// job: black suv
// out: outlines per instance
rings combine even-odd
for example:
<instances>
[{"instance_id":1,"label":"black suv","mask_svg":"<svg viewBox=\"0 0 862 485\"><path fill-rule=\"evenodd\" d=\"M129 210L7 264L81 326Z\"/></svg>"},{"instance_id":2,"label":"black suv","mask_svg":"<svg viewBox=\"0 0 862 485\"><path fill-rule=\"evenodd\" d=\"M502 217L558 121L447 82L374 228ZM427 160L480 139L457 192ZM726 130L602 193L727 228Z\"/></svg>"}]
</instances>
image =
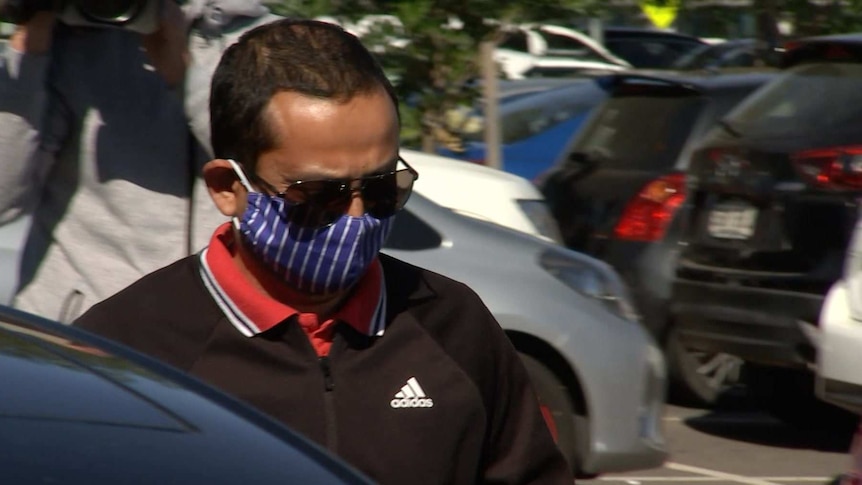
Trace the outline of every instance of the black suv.
<instances>
[{"instance_id":1,"label":"black suv","mask_svg":"<svg viewBox=\"0 0 862 485\"><path fill-rule=\"evenodd\" d=\"M691 151L697 139L740 101L775 75L771 71L727 74L694 73L684 74L667 72L659 75L621 74L599 79L600 84L608 90L610 97L597 108L581 128L561 160L538 182L559 225L566 245L609 262L629 284L644 324L665 348L671 374L671 397L699 404L710 404L734 377L740 361L727 355L691 352L679 344L667 317L674 267L678 250L671 222L678 208L686 198L685 175Z\"/></svg>"},{"instance_id":2,"label":"black suv","mask_svg":"<svg viewBox=\"0 0 862 485\"><path fill-rule=\"evenodd\" d=\"M796 423L813 422L812 413L824 409L815 399L812 386L819 312L827 290L841 275L842 265L862 194L862 35L803 40L790 46L785 58L783 74L738 106L707 134L692 155L688 201L680 216L682 242L672 312L682 342L688 347L708 352L726 352L744 358L751 391L777 416Z\"/></svg>"}]
</instances>

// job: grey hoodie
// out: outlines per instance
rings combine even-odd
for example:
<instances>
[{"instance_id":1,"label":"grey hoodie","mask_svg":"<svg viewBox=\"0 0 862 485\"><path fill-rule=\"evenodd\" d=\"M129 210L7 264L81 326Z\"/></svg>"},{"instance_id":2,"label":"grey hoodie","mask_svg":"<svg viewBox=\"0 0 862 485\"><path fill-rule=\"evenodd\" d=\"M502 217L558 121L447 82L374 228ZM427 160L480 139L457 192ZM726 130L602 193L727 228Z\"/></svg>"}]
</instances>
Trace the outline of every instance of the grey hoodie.
<instances>
[{"instance_id":1,"label":"grey hoodie","mask_svg":"<svg viewBox=\"0 0 862 485\"><path fill-rule=\"evenodd\" d=\"M193 0L185 5L185 13L205 29L193 31L189 41L193 60L187 76L186 96L178 96L147 63L136 34L119 30L58 28L50 56L33 56L6 49L0 63L0 223L32 215L32 223L21 262L18 291L12 303L18 308L67 323L95 304L149 273L204 247L214 229L227 218L216 211L199 176L201 166L210 158L208 117L209 81L224 48L236 41L243 31L276 18L257 0Z\"/></svg>"}]
</instances>

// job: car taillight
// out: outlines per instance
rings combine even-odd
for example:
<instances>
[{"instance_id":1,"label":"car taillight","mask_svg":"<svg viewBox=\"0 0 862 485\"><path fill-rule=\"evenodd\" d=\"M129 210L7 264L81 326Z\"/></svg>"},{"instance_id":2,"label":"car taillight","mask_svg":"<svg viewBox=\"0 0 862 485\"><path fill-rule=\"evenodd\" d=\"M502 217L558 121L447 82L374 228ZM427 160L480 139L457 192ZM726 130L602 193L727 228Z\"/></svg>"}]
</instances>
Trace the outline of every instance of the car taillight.
<instances>
[{"instance_id":1,"label":"car taillight","mask_svg":"<svg viewBox=\"0 0 862 485\"><path fill-rule=\"evenodd\" d=\"M821 187L835 189L862 189L862 145L833 147L805 150L792 155L791 159L803 177Z\"/></svg>"},{"instance_id":2,"label":"car taillight","mask_svg":"<svg viewBox=\"0 0 862 485\"><path fill-rule=\"evenodd\" d=\"M614 236L619 239L638 241L655 241L662 238L676 210L685 201L685 173L673 173L651 181L645 185L633 199L626 206L619 221L614 229Z\"/></svg>"}]
</instances>

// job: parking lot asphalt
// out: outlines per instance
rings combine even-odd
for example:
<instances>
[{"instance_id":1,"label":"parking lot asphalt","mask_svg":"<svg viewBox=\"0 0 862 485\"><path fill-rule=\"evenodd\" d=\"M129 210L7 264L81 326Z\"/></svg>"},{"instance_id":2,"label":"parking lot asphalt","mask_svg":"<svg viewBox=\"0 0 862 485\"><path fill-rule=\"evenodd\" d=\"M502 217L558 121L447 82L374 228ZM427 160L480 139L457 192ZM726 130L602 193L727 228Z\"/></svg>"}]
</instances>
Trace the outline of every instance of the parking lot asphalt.
<instances>
[{"instance_id":1,"label":"parking lot asphalt","mask_svg":"<svg viewBox=\"0 0 862 485\"><path fill-rule=\"evenodd\" d=\"M697 409L668 405L665 412L664 425L670 456L662 468L607 475L588 480L576 480L579 485L677 485L686 483L717 485L770 485L827 484L848 467L850 460L849 456L850 436L838 433L811 435L781 422L740 399L713 410Z\"/></svg>"}]
</instances>

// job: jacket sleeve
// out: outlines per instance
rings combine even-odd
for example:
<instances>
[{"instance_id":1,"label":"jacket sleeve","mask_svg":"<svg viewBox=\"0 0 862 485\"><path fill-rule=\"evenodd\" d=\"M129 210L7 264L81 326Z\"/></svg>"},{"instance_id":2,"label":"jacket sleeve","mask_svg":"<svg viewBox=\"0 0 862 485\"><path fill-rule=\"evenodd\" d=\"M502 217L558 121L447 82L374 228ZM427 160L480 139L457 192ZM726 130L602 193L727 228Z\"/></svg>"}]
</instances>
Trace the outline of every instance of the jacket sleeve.
<instances>
[{"instance_id":1,"label":"jacket sleeve","mask_svg":"<svg viewBox=\"0 0 862 485\"><path fill-rule=\"evenodd\" d=\"M54 159L52 145L60 146L50 141L65 138L67 126L64 107L59 103L49 102L47 83L47 74L50 56L22 54L8 46L0 56L0 168L0 223L8 222L28 211L37 200L39 187Z\"/></svg>"},{"instance_id":2,"label":"jacket sleeve","mask_svg":"<svg viewBox=\"0 0 862 485\"><path fill-rule=\"evenodd\" d=\"M572 484L574 480L568 464L556 445L540 410L538 400L521 359L497 323L492 321L492 347L489 355L493 360L494 395L490 398L488 448L484 470L483 483L528 484Z\"/></svg>"}]
</instances>

